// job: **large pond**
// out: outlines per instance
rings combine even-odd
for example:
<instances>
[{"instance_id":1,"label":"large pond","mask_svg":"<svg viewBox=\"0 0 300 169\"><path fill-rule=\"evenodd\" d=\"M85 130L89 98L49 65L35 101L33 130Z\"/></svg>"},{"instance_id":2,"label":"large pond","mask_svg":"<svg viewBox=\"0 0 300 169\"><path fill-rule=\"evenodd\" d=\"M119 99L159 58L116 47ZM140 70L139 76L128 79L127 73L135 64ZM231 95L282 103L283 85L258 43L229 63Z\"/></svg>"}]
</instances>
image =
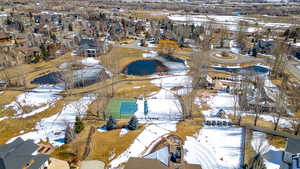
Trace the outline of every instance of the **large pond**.
<instances>
[{"instance_id":1,"label":"large pond","mask_svg":"<svg viewBox=\"0 0 300 169\"><path fill-rule=\"evenodd\" d=\"M254 66L240 67L236 68L226 67L210 66L212 68L216 70L220 70L224 71L235 72L250 71L253 71L261 74L264 73L268 73L269 70L267 70L269 69L263 66L255 65Z\"/></svg>"},{"instance_id":2,"label":"large pond","mask_svg":"<svg viewBox=\"0 0 300 169\"><path fill-rule=\"evenodd\" d=\"M109 76L101 65L97 64L88 65L88 64L83 65L78 69L72 70L74 69L68 69L66 68L67 66L73 64L71 63L67 63L69 64L64 64L60 66L61 71L53 72L50 73L39 77L33 80L31 83L36 84L42 85L47 84L65 84L66 87L71 88L76 88L88 86L100 81L108 78Z\"/></svg>"},{"instance_id":3,"label":"large pond","mask_svg":"<svg viewBox=\"0 0 300 169\"><path fill-rule=\"evenodd\" d=\"M186 71L187 69L185 63L185 61L181 59L169 56L158 56L152 59L134 61L127 65L123 71L124 74L141 76L155 74L155 73L164 72L179 72Z\"/></svg>"}]
</instances>

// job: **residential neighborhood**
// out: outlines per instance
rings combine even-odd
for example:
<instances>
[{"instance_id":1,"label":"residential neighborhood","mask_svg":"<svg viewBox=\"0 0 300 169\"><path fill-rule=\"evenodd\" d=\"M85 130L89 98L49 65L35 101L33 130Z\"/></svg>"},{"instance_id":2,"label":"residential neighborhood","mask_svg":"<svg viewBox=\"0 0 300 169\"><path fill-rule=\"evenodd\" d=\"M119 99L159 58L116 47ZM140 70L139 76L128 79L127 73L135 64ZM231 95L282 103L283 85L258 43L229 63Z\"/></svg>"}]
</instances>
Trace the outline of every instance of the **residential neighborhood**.
<instances>
[{"instance_id":1,"label":"residential neighborhood","mask_svg":"<svg viewBox=\"0 0 300 169\"><path fill-rule=\"evenodd\" d=\"M175 0L124 0L120 1L108 0L67 0L63 1L51 0L1 0L0 5L0 127L0 169L300 169L300 0Z\"/></svg>"}]
</instances>

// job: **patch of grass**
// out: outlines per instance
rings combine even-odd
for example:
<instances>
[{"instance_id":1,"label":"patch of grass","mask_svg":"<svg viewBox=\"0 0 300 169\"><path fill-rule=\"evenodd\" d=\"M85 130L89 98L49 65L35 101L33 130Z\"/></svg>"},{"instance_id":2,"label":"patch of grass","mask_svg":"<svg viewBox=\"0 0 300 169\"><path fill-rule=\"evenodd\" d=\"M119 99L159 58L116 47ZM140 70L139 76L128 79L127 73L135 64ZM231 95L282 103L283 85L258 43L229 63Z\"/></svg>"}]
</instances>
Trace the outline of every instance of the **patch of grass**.
<instances>
[{"instance_id":1,"label":"patch of grass","mask_svg":"<svg viewBox=\"0 0 300 169\"><path fill-rule=\"evenodd\" d=\"M253 132L252 130L248 130L247 133L245 143L245 153L244 162L245 164L249 164L251 160L256 154L256 153L253 148L251 144L252 136L253 136Z\"/></svg>"},{"instance_id":2,"label":"patch of grass","mask_svg":"<svg viewBox=\"0 0 300 169\"><path fill-rule=\"evenodd\" d=\"M72 146L71 148L70 144L66 144L64 145L63 145L60 147L56 149L55 150L51 155L53 157L57 158L61 160L65 160L67 161L77 156L76 155L72 150Z\"/></svg>"},{"instance_id":3,"label":"patch of grass","mask_svg":"<svg viewBox=\"0 0 300 169\"><path fill-rule=\"evenodd\" d=\"M267 134L267 139L269 142L269 144L277 148L278 149L285 149L286 141L287 141L286 138L278 136L271 135Z\"/></svg>"},{"instance_id":4,"label":"patch of grass","mask_svg":"<svg viewBox=\"0 0 300 169\"><path fill-rule=\"evenodd\" d=\"M139 129L132 131L128 131L130 132L125 135L121 136L119 136L121 129L118 129L106 132L98 132L97 130L93 137L91 145L92 145L90 155L88 156L88 160L99 160L103 161L107 164L111 161L113 156L116 157L118 156L128 148L133 142L136 137L144 130L144 126L142 124ZM123 123L127 123L127 121Z\"/></svg>"},{"instance_id":5,"label":"patch of grass","mask_svg":"<svg viewBox=\"0 0 300 169\"><path fill-rule=\"evenodd\" d=\"M191 136L198 132L203 126L202 124L203 120L202 118L195 118L191 120L185 120L178 123L177 123L176 127L176 131L170 133L178 136L183 140L187 139L186 138L186 136Z\"/></svg>"},{"instance_id":6,"label":"patch of grass","mask_svg":"<svg viewBox=\"0 0 300 169\"><path fill-rule=\"evenodd\" d=\"M115 47L108 53L100 57L101 63L109 70L114 73L120 73L125 67L127 65L133 61L146 59L142 57L142 54L146 52L143 51L138 49L127 48Z\"/></svg>"},{"instance_id":7,"label":"patch of grass","mask_svg":"<svg viewBox=\"0 0 300 169\"><path fill-rule=\"evenodd\" d=\"M87 160L100 160L108 164L113 158L119 156L123 152L132 144L134 140L144 129L144 125L140 125L139 129L133 131L129 131L126 135L121 136L119 135L122 127L129 122L127 120L118 120L117 125L117 129L106 132L102 132L96 131L92 138L91 146L91 150ZM82 157L87 140L89 132L91 126L98 128L98 127L106 124L106 122L104 121L93 122L89 121L84 121L85 127L83 131L78 135L74 141L55 150L51 155L56 158L64 160L69 160L73 158L73 157L77 157L78 159L82 159Z\"/></svg>"},{"instance_id":8,"label":"patch of grass","mask_svg":"<svg viewBox=\"0 0 300 169\"><path fill-rule=\"evenodd\" d=\"M17 95L21 94L23 92L15 91L4 91L4 92L0 94L0 98L3 98L1 99L0 100L0 106L3 110L3 106L4 106L11 103L11 102L15 100Z\"/></svg>"},{"instance_id":9,"label":"patch of grass","mask_svg":"<svg viewBox=\"0 0 300 169\"><path fill-rule=\"evenodd\" d=\"M64 105L77 98L71 97L68 98L65 98L58 101L55 105L48 109L42 112L32 116L25 118L11 118L1 121L0 120L0 125L5 127L1 127L0 130L1 135L0 140L0 144L3 144L10 139L19 135L22 130L24 133L36 130L34 128L37 122L44 118L49 117L61 111Z\"/></svg>"}]
</instances>

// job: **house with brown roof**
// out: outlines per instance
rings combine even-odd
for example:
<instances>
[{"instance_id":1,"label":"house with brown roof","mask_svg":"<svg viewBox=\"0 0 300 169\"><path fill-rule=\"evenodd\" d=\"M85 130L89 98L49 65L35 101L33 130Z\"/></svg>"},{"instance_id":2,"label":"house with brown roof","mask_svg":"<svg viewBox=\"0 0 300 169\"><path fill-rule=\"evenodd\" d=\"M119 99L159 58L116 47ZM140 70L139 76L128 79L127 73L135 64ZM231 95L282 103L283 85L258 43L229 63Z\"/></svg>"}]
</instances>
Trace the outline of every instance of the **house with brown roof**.
<instances>
[{"instance_id":1,"label":"house with brown roof","mask_svg":"<svg viewBox=\"0 0 300 169\"><path fill-rule=\"evenodd\" d=\"M0 42L9 41L11 38L10 34L9 34L5 32L0 32Z\"/></svg>"},{"instance_id":2,"label":"house with brown roof","mask_svg":"<svg viewBox=\"0 0 300 169\"><path fill-rule=\"evenodd\" d=\"M174 167L164 165L163 163L158 160L152 159L141 158L131 157L125 166L125 168L123 169L170 169L174 168L175 169ZM184 165L176 166L176 169L200 169L202 168L198 165L192 164L182 164Z\"/></svg>"}]
</instances>

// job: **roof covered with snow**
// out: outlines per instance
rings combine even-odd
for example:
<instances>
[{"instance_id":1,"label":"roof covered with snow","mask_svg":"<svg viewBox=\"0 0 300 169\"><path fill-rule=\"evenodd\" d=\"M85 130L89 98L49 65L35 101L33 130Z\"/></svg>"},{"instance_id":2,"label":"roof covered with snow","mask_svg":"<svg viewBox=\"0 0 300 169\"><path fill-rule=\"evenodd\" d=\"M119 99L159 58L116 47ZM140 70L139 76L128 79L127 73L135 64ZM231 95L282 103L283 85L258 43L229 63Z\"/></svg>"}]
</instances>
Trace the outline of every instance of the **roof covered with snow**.
<instances>
[{"instance_id":1,"label":"roof covered with snow","mask_svg":"<svg viewBox=\"0 0 300 169\"><path fill-rule=\"evenodd\" d=\"M145 156L144 157L144 158L149 159L155 159L160 161L164 164L168 166L169 160L169 151L168 147L164 147L162 148L157 151L152 153Z\"/></svg>"}]
</instances>

